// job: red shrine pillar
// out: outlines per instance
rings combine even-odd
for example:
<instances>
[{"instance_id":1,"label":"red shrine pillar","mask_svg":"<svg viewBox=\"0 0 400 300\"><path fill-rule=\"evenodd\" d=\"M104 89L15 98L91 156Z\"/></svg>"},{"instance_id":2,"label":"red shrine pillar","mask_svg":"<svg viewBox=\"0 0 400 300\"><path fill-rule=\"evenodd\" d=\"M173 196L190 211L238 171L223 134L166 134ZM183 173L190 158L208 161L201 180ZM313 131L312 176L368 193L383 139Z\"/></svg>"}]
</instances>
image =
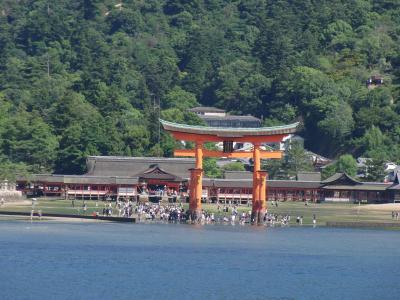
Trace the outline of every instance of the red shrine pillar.
<instances>
[{"instance_id":1,"label":"red shrine pillar","mask_svg":"<svg viewBox=\"0 0 400 300\"><path fill-rule=\"evenodd\" d=\"M190 189L189 201L190 199L189 208L189 212L193 220L198 219L201 215L201 210L202 188L202 176L203 168L202 170L203 152L203 147L202 149L203 144L201 142L197 142L195 148L195 168L190 170L191 174Z\"/></svg>"},{"instance_id":2,"label":"red shrine pillar","mask_svg":"<svg viewBox=\"0 0 400 300\"><path fill-rule=\"evenodd\" d=\"M268 173L265 171L258 171L259 189L259 200L260 198L257 214L257 218L256 222L258 223L262 223L263 221L264 216L266 212L267 204L267 197L268 193L267 189L267 185L266 181L268 177Z\"/></svg>"},{"instance_id":3,"label":"red shrine pillar","mask_svg":"<svg viewBox=\"0 0 400 300\"><path fill-rule=\"evenodd\" d=\"M251 218L252 222L253 223L257 222L257 219L258 213L260 209L260 184L259 180L260 162L260 144L258 143L254 143L253 156L254 165L253 170L253 178L252 199L252 214Z\"/></svg>"}]
</instances>

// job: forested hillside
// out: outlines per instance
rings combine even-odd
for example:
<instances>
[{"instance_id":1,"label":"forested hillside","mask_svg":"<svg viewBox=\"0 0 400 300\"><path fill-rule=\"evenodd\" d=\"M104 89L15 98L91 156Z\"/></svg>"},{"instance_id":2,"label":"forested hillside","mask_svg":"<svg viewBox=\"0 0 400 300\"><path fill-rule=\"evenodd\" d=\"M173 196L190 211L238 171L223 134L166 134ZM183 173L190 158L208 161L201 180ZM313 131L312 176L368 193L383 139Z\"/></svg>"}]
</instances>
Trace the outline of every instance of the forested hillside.
<instances>
[{"instance_id":1,"label":"forested hillside","mask_svg":"<svg viewBox=\"0 0 400 300\"><path fill-rule=\"evenodd\" d=\"M400 0L244 0L240 1L206 0L107 0L0 0L0 159L3 173L10 170L27 170L32 172L82 173L86 155L171 155L176 142L161 132L161 145L158 145L158 112L153 103L160 103L162 118L193 124L200 120L186 112L187 108L198 105L217 106L239 114L251 114L264 119L265 126L301 120L307 149L334 158L344 153L384 160L400 161L400 109L399 96L400 62ZM367 89L366 80L373 75L383 76L384 84L373 89Z\"/></svg>"}]
</instances>

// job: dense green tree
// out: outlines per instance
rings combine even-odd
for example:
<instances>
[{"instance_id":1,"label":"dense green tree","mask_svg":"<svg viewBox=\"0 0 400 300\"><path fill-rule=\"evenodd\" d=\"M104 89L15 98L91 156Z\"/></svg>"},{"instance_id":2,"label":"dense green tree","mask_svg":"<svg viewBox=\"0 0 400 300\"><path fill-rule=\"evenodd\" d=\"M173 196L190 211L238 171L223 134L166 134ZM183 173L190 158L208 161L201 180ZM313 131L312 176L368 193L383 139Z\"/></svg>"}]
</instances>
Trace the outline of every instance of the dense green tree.
<instances>
[{"instance_id":1,"label":"dense green tree","mask_svg":"<svg viewBox=\"0 0 400 300\"><path fill-rule=\"evenodd\" d=\"M265 96L271 85L271 81L261 74L257 72L257 66L242 60L239 60L220 68L217 79L219 81L219 85L216 91L216 96L219 100L218 103L220 107L224 107L239 114L248 114L254 112L260 112L262 105L265 100Z\"/></svg>"},{"instance_id":2,"label":"dense green tree","mask_svg":"<svg viewBox=\"0 0 400 300\"><path fill-rule=\"evenodd\" d=\"M170 108L174 108L179 109L183 112L188 109L194 107L198 105L195 95L191 93L184 90L178 86L176 86L167 94L161 103L163 107Z\"/></svg>"},{"instance_id":3,"label":"dense green tree","mask_svg":"<svg viewBox=\"0 0 400 300\"><path fill-rule=\"evenodd\" d=\"M87 146L82 144L83 135L83 131L82 127L78 124L73 124L66 128L61 138L60 143L60 150L57 157L55 170L59 173L76 174L81 174L84 170L84 164L86 159L86 155L94 155L99 154L96 150L91 147L86 151L85 146Z\"/></svg>"},{"instance_id":4,"label":"dense green tree","mask_svg":"<svg viewBox=\"0 0 400 300\"><path fill-rule=\"evenodd\" d=\"M301 171L312 171L313 169L312 161L305 151L302 145L297 142L293 142L290 146L286 153L284 158L285 162L284 163L284 167L289 177L293 177L297 175Z\"/></svg>"},{"instance_id":5,"label":"dense green tree","mask_svg":"<svg viewBox=\"0 0 400 300\"><path fill-rule=\"evenodd\" d=\"M363 153L368 157L378 157L383 160L389 158L390 149L388 149L389 143L388 139L382 132L378 127L372 126L365 134L364 136L356 141L356 144L359 148L359 152Z\"/></svg>"},{"instance_id":6,"label":"dense green tree","mask_svg":"<svg viewBox=\"0 0 400 300\"><path fill-rule=\"evenodd\" d=\"M27 179L29 181L31 177L30 175L32 171L27 164L21 162L17 163L10 162L6 157L2 156L1 158L0 156L0 180L8 180L9 182L13 182L19 177L23 177Z\"/></svg>"},{"instance_id":7,"label":"dense green tree","mask_svg":"<svg viewBox=\"0 0 400 300\"><path fill-rule=\"evenodd\" d=\"M346 102L340 101L333 106L334 107L329 108L325 118L317 123L322 131L331 138L335 139L337 141L341 141L345 138L351 134L354 124L352 116L352 109Z\"/></svg>"},{"instance_id":8,"label":"dense green tree","mask_svg":"<svg viewBox=\"0 0 400 300\"><path fill-rule=\"evenodd\" d=\"M205 158L203 161L203 166L204 174L206 177L213 178L222 178L223 173L221 169L218 166L215 158Z\"/></svg>"},{"instance_id":9,"label":"dense green tree","mask_svg":"<svg viewBox=\"0 0 400 300\"><path fill-rule=\"evenodd\" d=\"M366 165L366 176L365 180L370 181L375 181L382 182L384 178L385 174L384 169L385 169L384 162L385 162L380 155L367 160Z\"/></svg>"},{"instance_id":10,"label":"dense green tree","mask_svg":"<svg viewBox=\"0 0 400 300\"><path fill-rule=\"evenodd\" d=\"M223 170L228 171L245 171L245 167L244 167L243 163L239 162L232 162L223 166Z\"/></svg>"},{"instance_id":11,"label":"dense green tree","mask_svg":"<svg viewBox=\"0 0 400 300\"><path fill-rule=\"evenodd\" d=\"M218 106L232 113L249 114L262 117L265 125L278 125L302 120L300 133L305 139L305 148L332 158L347 154L385 160L400 161L400 84L400 5L394 0L376 1L354 0L350 1L268 0L224 1L220 0L198 1L171 0L123 1L121 7L104 0L65 1L29 0L20 1L2 0L0 6L0 158L9 165L22 163L30 171L40 170L78 173L84 171L85 157L90 154L113 155L172 155L174 148L179 146L168 134L159 129L158 117L189 124L203 124L199 118L185 110L197 105ZM288 171L293 176L296 167L277 163L268 166L277 177ZM367 79L374 75L383 77L383 85L365 85Z\"/></svg>"},{"instance_id":12,"label":"dense green tree","mask_svg":"<svg viewBox=\"0 0 400 300\"><path fill-rule=\"evenodd\" d=\"M334 163L333 163L326 165L322 170L322 179L324 180L330 177L335 174L337 170L336 169L336 164Z\"/></svg>"},{"instance_id":13,"label":"dense green tree","mask_svg":"<svg viewBox=\"0 0 400 300\"><path fill-rule=\"evenodd\" d=\"M335 162L336 172L338 172L345 173L351 176L355 176L357 173L357 163L355 159L354 159L352 155L347 154L345 155L340 156L336 163Z\"/></svg>"},{"instance_id":14,"label":"dense green tree","mask_svg":"<svg viewBox=\"0 0 400 300\"><path fill-rule=\"evenodd\" d=\"M49 126L44 122L37 112L27 112L22 105L15 113L14 115L5 122L0 139L2 139L2 153L8 157L12 161L16 163L23 162L31 166L33 171L46 170L51 170L53 166L58 146L58 142L56 138L52 133Z\"/></svg>"},{"instance_id":15,"label":"dense green tree","mask_svg":"<svg viewBox=\"0 0 400 300\"><path fill-rule=\"evenodd\" d=\"M284 160L278 159L269 159L267 160L262 160L262 169L267 171L268 173L269 179L277 180L282 179L287 179L287 175L288 175L285 169L285 164Z\"/></svg>"}]
</instances>

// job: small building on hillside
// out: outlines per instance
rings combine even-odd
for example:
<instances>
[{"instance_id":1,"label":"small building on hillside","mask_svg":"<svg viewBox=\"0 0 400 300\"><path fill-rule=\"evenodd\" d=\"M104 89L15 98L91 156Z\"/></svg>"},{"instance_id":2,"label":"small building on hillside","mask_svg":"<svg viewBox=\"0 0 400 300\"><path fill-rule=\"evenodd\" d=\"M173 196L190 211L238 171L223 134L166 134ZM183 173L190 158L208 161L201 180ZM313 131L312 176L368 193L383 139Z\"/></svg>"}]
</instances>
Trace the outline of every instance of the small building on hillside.
<instances>
[{"instance_id":1,"label":"small building on hillside","mask_svg":"<svg viewBox=\"0 0 400 300\"><path fill-rule=\"evenodd\" d=\"M255 117L251 116L250 116L225 115L227 116L222 117L214 116L200 116L201 119L206 122L208 126L215 127L222 127L245 128L254 128L261 127L261 120Z\"/></svg>"},{"instance_id":2,"label":"small building on hillside","mask_svg":"<svg viewBox=\"0 0 400 300\"><path fill-rule=\"evenodd\" d=\"M286 151L290 149L292 144L296 143L304 147L304 138L298 135L294 134L291 134L289 135L283 139L279 146L279 150L284 151Z\"/></svg>"},{"instance_id":3,"label":"small building on hillside","mask_svg":"<svg viewBox=\"0 0 400 300\"><path fill-rule=\"evenodd\" d=\"M368 88L369 89L373 89L379 86L383 85L384 81L382 76L376 75L374 75L367 79L366 84Z\"/></svg>"},{"instance_id":4,"label":"small building on hillside","mask_svg":"<svg viewBox=\"0 0 400 300\"><path fill-rule=\"evenodd\" d=\"M243 116L234 115L228 114L225 110L213 107L197 107L187 110L194 113L198 115L208 126L215 127L223 127L246 128L254 128L261 127L261 120L255 117L249 115Z\"/></svg>"},{"instance_id":5,"label":"small building on hillside","mask_svg":"<svg viewBox=\"0 0 400 300\"><path fill-rule=\"evenodd\" d=\"M202 106L198 107L195 107L187 110L189 111L193 113L194 113L200 117L201 116L211 116L224 117L226 116L226 112L225 110L214 107L207 107Z\"/></svg>"}]
</instances>

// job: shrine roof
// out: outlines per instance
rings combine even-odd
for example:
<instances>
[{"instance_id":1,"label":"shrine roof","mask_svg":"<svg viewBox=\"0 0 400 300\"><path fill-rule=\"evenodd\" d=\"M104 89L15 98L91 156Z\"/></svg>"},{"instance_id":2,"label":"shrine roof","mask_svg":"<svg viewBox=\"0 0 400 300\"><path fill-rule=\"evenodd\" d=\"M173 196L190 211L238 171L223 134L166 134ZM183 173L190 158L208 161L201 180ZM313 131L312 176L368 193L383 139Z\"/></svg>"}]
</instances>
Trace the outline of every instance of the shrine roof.
<instances>
[{"instance_id":1,"label":"shrine roof","mask_svg":"<svg viewBox=\"0 0 400 300\"><path fill-rule=\"evenodd\" d=\"M198 106L200 107L196 107L189 109L187 109L191 112L207 112L220 113L224 113L225 111L225 110L214 107L208 107Z\"/></svg>"},{"instance_id":2,"label":"shrine roof","mask_svg":"<svg viewBox=\"0 0 400 300\"><path fill-rule=\"evenodd\" d=\"M290 134L296 132L299 122L287 125L268 127L246 128L222 127L215 127L203 126L180 124L171 122L160 119L161 125L162 123L164 130L171 131L204 135L213 135L221 137L232 137L255 136L264 136L286 134Z\"/></svg>"}]
</instances>

